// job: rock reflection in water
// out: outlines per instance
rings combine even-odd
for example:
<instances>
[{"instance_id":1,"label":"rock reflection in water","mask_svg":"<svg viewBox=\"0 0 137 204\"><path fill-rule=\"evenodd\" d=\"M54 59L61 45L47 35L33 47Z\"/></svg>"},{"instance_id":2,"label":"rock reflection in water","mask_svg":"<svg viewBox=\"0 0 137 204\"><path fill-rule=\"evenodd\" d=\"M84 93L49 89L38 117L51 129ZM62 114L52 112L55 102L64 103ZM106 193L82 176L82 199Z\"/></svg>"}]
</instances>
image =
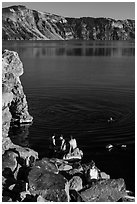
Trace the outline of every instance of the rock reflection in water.
<instances>
[{"instance_id":1,"label":"rock reflection in water","mask_svg":"<svg viewBox=\"0 0 137 204\"><path fill-rule=\"evenodd\" d=\"M69 45L67 41L62 42L58 42L58 46L53 42L51 42L50 47L48 42L47 41L43 42L39 42L39 46L38 47L38 43L32 43L30 47L30 42L23 42L23 43L23 47L21 42L17 45L14 41L9 43L11 44L7 46L11 46L13 51L14 49L20 53L22 53L22 56L28 56L28 58L34 58L32 57L43 58L47 57L70 56L92 56L90 57L97 56L119 57L126 56L135 56L135 51L134 46L131 41L130 45L125 42L124 46L119 42L109 42L99 42L95 45L94 42L88 42L82 43L78 41L75 41L74 46L72 42ZM6 46L6 42L2 43ZM24 44L27 44L25 48Z\"/></svg>"},{"instance_id":2,"label":"rock reflection in water","mask_svg":"<svg viewBox=\"0 0 137 204\"><path fill-rule=\"evenodd\" d=\"M66 48L46 48L40 47L42 48L34 48L33 51L33 56L35 56L41 58L47 56L111 56L115 57L128 56L134 56L135 54L135 49L133 48L113 48L109 47L105 48L99 47L86 48L88 47Z\"/></svg>"},{"instance_id":3,"label":"rock reflection in water","mask_svg":"<svg viewBox=\"0 0 137 204\"><path fill-rule=\"evenodd\" d=\"M22 124L24 125L16 126L11 126L9 131L9 135L12 142L15 144L25 147L29 147L29 138L28 140L29 133L29 129L32 124Z\"/></svg>"}]
</instances>

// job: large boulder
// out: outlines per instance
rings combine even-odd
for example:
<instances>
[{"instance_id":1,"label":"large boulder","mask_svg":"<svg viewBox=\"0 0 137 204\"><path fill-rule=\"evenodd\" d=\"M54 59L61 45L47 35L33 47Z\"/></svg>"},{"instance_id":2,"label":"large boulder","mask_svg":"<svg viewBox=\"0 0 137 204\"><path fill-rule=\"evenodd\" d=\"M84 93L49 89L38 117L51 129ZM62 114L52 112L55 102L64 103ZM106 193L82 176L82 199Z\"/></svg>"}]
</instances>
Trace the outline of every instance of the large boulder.
<instances>
[{"instance_id":1,"label":"large boulder","mask_svg":"<svg viewBox=\"0 0 137 204\"><path fill-rule=\"evenodd\" d=\"M100 177L103 179L110 179L110 175L109 175L104 172L100 172Z\"/></svg>"},{"instance_id":2,"label":"large boulder","mask_svg":"<svg viewBox=\"0 0 137 204\"><path fill-rule=\"evenodd\" d=\"M9 74L8 75L11 73L17 77L18 77L23 74L23 67L22 63L19 58L17 52L6 50L4 50L2 54L3 59L2 60L3 70L2 74L3 78L5 78L5 74Z\"/></svg>"},{"instance_id":3,"label":"large boulder","mask_svg":"<svg viewBox=\"0 0 137 204\"><path fill-rule=\"evenodd\" d=\"M72 190L79 191L83 188L82 184L82 180L79 176L76 176L72 177L72 178L69 182L69 189Z\"/></svg>"},{"instance_id":4,"label":"large boulder","mask_svg":"<svg viewBox=\"0 0 137 204\"><path fill-rule=\"evenodd\" d=\"M64 164L64 163L59 166L59 171L68 171L72 169L72 166L68 164Z\"/></svg>"},{"instance_id":5,"label":"large boulder","mask_svg":"<svg viewBox=\"0 0 137 204\"><path fill-rule=\"evenodd\" d=\"M28 177L30 190L31 194L36 195L41 195L43 199L50 201L59 202L67 202L69 199L69 188L68 181L61 175L53 171L50 170L53 169L49 167L49 171L48 172L48 168L44 169L43 164L39 165L36 164L36 166L33 166L30 172Z\"/></svg>"},{"instance_id":6,"label":"large boulder","mask_svg":"<svg viewBox=\"0 0 137 204\"><path fill-rule=\"evenodd\" d=\"M108 180L99 181L91 186L89 189L85 190L80 193L81 197L84 202L117 202L118 200L126 195L126 188L125 184L124 179L112 179Z\"/></svg>"},{"instance_id":7,"label":"large boulder","mask_svg":"<svg viewBox=\"0 0 137 204\"><path fill-rule=\"evenodd\" d=\"M21 159L25 160L27 166L29 166L29 161L30 157L34 157L34 160L38 159L38 153L35 151L27 147L22 147L18 145L13 145L13 146L16 150L17 151L19 152L20 158L23 158Z\"/></svg>"},{"instance_id":8,"label":"large boulder","mask_svg":"<svg viewBox=\"0 0 137 204\"><path fill-rule=\"evenodd\" d=\"M3 162L2 164L3 168L8 167L10 168L11 165L11 170L13 171L12 167L13 169L13 163L17 168L17 160L22 166L22 162L20 163L21 160L24 160L23 165L30 166L30 161L29 161L32 156L35 163L36 158L37 160L38 158L38 153L35 151L29 148L24 148L20 146L16 145L15 146L12 142L11 145L8 147L12 147L5 151L4 155L3 153L3 158L2 162ZM15 158L19 157L18 158L18 159Z\"/></svg>"},{"instance_id":9,"label":"large boulder","mask_svg":"<svg viewBox=\"0 0 137 204\"><path fill-rule=\"evenodd\" d=\"M3 137L2 140L2 154L4 154L6 150L7 150L14 147L14 145L9 137L5 137L7 138ZM3 134L4 134L4 133L3 132Z\"/></svg>"},{"instance_id":10,"label":"large boulder","mask_svg":"<svg viewBox=\"0 0 137 204\"><path fill-rule=\"evenodd\" d=\"M12 102L13 98L13 93L12 92L10 93L6 92L8 93L3 93L2 96L2 103L3 111L7 106L8 108L8 104L10 104Z\"/></svg>"},{"instance_id":11,"label":"large boulder","mask_svg":"<svg viewBox=\"0 0 137 204\"><path fill-rule=\"evenodd\" d=\"M2 169L4 170L6 168L10 168L13 173L17 168L18 166L17 157L20 155L16 154L18 153L11 150L8 150L3 154L2 159Z\"/></svg>"},{"instance_id":12,"label":"large boulder","mask_svg":"<svg viewBox=\"0 0 137 204\"><path fill-rule=\"evenodd\" d=\"M35 166L36 167L40 168L42 171L46 171L51 172L57 174L59 173L58 167L57 167L56 163L55 163L51 160L47 158L42 158L42 160L40 160L36 161Z\"/></svg>"}]
</instances>

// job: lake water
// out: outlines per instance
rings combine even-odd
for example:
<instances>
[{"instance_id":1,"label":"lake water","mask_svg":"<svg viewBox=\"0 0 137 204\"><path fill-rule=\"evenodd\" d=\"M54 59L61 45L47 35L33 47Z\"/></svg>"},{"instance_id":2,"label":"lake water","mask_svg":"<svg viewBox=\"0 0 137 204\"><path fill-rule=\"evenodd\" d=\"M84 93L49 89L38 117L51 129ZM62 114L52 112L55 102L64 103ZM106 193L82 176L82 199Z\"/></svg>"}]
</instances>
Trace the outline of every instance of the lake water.
<instances>
[{"instance_id":1,"label":"lake water","mask_svg":"<svg viewBox=\"0 0 137 204\"><path fill-rule=\"evenodd\" d=\"M58 137L62 133L67 139L71 134L76 138L80 149L84 152L84 161L89 161L93 159L98 167L103 171L111 175L111 178L124 178L126 182L127 188L134 191L135 185L135 113L135 48L133 42L121 41L68 41L11 41L7 42L3 42L3 48L17 51L24 66L24 73L21 77L22 82L29 106L29 112L34 118L32 126L15 127L11 129L10 134L12 141L17 144L30 147L39 152L40 157L47 156L47 152L49 145L49 137L55 133ZM116 151L108 152L105 147L108 144L117 145ZM126 151L118 147L123 144L127 145ZM114 123L107 123L110 116L114 119Z\"/></svg>"}]
</instances>

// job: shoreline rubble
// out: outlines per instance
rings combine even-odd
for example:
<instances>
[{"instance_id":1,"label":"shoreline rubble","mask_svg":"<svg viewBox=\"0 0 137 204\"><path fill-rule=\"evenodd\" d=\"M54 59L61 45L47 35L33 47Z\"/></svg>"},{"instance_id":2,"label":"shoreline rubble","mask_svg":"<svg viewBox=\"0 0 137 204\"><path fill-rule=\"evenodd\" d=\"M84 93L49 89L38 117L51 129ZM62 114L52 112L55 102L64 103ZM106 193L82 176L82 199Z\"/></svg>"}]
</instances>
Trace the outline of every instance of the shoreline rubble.
<instances>
[{"instance_id":1,"label":"shoreline rubble","mask_svg":"<svg viewBox=\"0 0 137 204\"><path fill-rule=\"evenodd\" d=\"M127 192L125 182L123 178L115 179L111 179L109 175L104 172L100 172L101 177L94 183L90 183L88 171L92 168L93 160L87 164L81 164L81 157L79 161L75 160L67 160L56 158L43 158L39 160L37 152L29 148L13 144L11 140L8 136L10 126L15 124L30 123L32 122L33 118L28 111L28 106L21 82L19 78L23 73L23 66L17 53L13 51L4 50L2 57L3 58L2 77L2 153L2 180L3 196L2 198L3 202L69 202L116 202L121 199L124 202L134 202L134 196L130 196L128 190ZM71 157L73 159L78 156L82 156L82 152L77 148L80 151L73 151ZM75 152L80 153L79 155L75 155Z\"/></svg>"}]
</instances>

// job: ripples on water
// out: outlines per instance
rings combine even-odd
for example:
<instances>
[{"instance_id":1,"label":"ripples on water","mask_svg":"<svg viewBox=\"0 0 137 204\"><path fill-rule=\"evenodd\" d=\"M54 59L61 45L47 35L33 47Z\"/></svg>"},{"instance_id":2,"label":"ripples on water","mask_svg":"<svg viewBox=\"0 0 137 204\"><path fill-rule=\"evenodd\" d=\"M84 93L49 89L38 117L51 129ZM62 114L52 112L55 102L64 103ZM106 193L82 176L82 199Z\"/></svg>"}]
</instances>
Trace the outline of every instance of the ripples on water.
<instances>
[{"instance_id":1,"label":"ripples on water","mask_svg":"<svg viewBox=\"0 0 137 204\"><path fill-rule=\"evenodd\" d=\"M55 133L57 135L63 134L67 138L71 134L75 136L78 142L79 147L83 150L85 156L84 160L89 160L93 159L97 162L98 167L110 174L113 178L124 177L128 188L134 190L134 157L135 129L134 107L135 103L134 85L135 81L134 59L135 51L133 42L93 42L88 41L80 42L61 41L57 42L53 41L28 42L3 42L3 48L7 48L18 52L20 57L23 62L25 72L21 79L29 105L29 112L33 115L34 119L33 125L21 129L17 127L12 129L10 134L13 141L18 144L28 145L38 151L41 156L46 156L47 152L49 136ZM106 152L105 147L108 143L116 145L127 144L127 150L125 151L119 148L114 152ZM107 123L110 116L114 119L114 123Z\"/></svg>"}]
</instances>

